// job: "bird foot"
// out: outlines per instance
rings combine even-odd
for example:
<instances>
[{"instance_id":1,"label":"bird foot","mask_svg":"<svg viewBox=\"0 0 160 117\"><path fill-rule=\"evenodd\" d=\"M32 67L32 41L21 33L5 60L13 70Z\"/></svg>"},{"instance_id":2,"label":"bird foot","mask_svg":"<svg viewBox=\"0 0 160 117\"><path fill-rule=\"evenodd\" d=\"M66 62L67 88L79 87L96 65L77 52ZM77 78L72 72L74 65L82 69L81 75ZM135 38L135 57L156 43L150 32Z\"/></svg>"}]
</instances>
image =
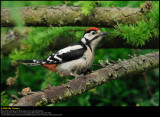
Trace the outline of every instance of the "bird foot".
<instances>
[{"instance_id":1,"label":"bird foot","mask_svg":"<svg viewBox=\"0 0 160 117\"><path fill-rule=\"evenodd\" d=\"M93 69L91 68L88 69L82 74L86 75L93 72Z\"/></svg>"}]
</instances>

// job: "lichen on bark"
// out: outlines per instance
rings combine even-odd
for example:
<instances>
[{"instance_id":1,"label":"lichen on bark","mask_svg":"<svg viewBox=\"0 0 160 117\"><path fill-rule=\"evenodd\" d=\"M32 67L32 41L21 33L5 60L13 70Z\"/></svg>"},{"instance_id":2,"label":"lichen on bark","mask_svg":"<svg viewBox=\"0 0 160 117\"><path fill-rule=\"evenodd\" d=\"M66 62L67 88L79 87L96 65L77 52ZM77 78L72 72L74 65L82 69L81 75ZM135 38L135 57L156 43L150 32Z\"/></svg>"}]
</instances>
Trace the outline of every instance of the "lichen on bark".
<instances>
[{"instance_id":1,"label":"lichen on bark","mask_svg":"<svg viewBox=\"0 0 160 117\"><path fill-rule=\"evenodd\" d=\"M155 52L144 55L142 55L135 57L134 57L128 60L120 61L114 64L111 64L106 67L89 74L84 77L78 78L71 81L67 83L56 87L52 87L43 91L36 92L33 94L28 95L23 97L18 100L18 102L12 103L11 102L10 106L39 106L46 105L51 103L55 103L64 100L66 100L87 91L105 83L107 83L114 80L126 77L127 76L138 74L146 71L154 69L158 67L159 67L159 52Z\"/></svg>"},{"instance_id":2,"label":"lichen on bark","mask_svg":"<svg viewBox=\"0 0 160 117\"><path fill-rule=\"evenodd\" d=\"M70 7L64 6L62 7L58 6L54 6L52 7L37 7L36 9L33 7L15 8L20 11L21 11L21 16L19 16L23 18L23 21L24 25L29 26L88 26L107 27L112 27L112 23L110 22L111 20L116 23L118 23L127 24L132 23L132 24L144 18L146 12L144 12L142 13L140 8L130 8L126 7L122 8L112 8L98 7L93 10L88 16L83 16L85 15L81 14L81 10L80 7ZM12 16L11 11L14 9L8 8L2 8L1 16L1 26L6 27L14 26L15 25L13 19L12 21Z\"/></svg>"}]
</instances>

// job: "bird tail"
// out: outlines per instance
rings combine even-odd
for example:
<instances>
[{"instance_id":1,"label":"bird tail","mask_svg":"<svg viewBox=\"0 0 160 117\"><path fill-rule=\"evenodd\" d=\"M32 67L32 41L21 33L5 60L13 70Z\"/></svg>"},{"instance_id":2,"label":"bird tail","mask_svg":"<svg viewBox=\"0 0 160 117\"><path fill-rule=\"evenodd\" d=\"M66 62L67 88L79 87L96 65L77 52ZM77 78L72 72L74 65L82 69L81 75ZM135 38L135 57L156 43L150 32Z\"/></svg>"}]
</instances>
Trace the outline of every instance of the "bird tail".
<instances>
[{"instance_id":1,"label":"bird tail","mask_svg":"<svg viewBox=\"0 0 160 117\"><path fill-rule=\"evenodd\" d=\"M34 66L43 65L43 61L41 60L17 60L23 64L30 66Z\"/></svg>"},{"instance_id":2,"label":"bird tail","mask_svg":"<svg viewBox=\"0 0 160 117\"><path fill-rule=\"evenodd\" d=\"M51 71L56 72L56 70L57 64L48 64L44 61L40 60L17 60L23 64L30 66L36 66L41 65L45 68L51 70Z\"/></svg>"}]
</instances>

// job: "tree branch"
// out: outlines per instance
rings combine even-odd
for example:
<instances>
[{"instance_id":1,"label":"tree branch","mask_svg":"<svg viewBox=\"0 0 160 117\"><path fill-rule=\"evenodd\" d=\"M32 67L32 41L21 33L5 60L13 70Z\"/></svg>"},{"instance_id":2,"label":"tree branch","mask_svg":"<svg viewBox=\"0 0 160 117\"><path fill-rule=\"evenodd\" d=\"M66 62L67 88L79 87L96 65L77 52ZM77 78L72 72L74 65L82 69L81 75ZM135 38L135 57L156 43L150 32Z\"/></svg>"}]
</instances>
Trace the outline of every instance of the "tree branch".
<instances>
[{"instance_id":1,"label":"tree branch","mask_svg":"<svg viewBox=\"0 0 160 117\"><path fill-rule=\"evenodd\" d=\"M92 73L80 78L74 79L67 83L56 87L50 87L50 88L43 91L34 92L34 94L31 94L18 99L18 101L10 104L10 105L15 106L35 106L46 105L52 103L54 103L71 98L74 96L79 95L87 91L105 83L107 83L113 80L114 80L128 76L134 75L137 74L150 70L154 69L158 67L159 67L159 52L155 52L144 55L141 55L137 57L134 57L128 60L120 61L119 62L115 64L111 64L106 67L99 70L95 71Z\"/></svg>"},{"instance_id":2,"label":"tree branch","mask_svg":"<svg viewBox=\"0 0 160 117\"><path fill-rule=\"evenodd\" d=\"M159 38L154 38L154 36L147 41L146 40L145 45L141 46L137 46L137 47L127 43L126 40L125 40L120 37L112 38L114 37L104 36L97 48L101 48L105 49L112 48L126 48L143 49L158 49L159 47ZM1 47L2 53L7 55L8 54L14 49L16 48L20 48L22 39L27 39L27 35L26 33L22 34L19 33L15 30L11 30L11 31L7 33L3 38L2 36L2 41ZM52 40L54 40L53 43L49 44L52 46L49 46L52 51L56 50L61 49L69 45L76 43L76 40L73 39L69 37L64 37L61 36L57 38ZM63 42L62 43L62 39L63 37Z\"/></svg>"},{"instance_id":3,"label":"tree branch","mask_svg":"<svg viewBox=\"0 0 160 117\"><path fill-rule=\"evenodd\" d=\"M1 15L1 26L4 27L11 27L15 26L15 23L12 18L13 13L11 12L15 10L15 9L21 12L21 14L23 21L24 25L29 26L88 26L107 27L113 27L113 26L112 22L117 23L129 24L132 23L132 24L140 20L145 17L146 12L144 10L143 13L141 8L131 8L127 7L121 8L117 8L111 7L113 8L98 7L93 10L88 16L83 16L85 15L81 14L81 8L79 7L56 6L54 6L52 7L35 7L13 8L2 8Z\"/></svg>"}]
</instances>

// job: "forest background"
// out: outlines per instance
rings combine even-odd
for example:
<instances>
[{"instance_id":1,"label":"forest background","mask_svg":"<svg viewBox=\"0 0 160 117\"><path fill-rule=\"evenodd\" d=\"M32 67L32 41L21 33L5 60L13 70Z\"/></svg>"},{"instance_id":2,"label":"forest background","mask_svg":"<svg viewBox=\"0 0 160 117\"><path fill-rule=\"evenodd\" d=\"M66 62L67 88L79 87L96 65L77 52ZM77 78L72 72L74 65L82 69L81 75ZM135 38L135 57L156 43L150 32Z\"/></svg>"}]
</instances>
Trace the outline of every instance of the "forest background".
<instances>
[{"instance_id":1,"label":"forest background","mask_svg":"<svg viewBox=\"0 0 160 117\"><path fill-rule=\"evenodd\" d=\"M63 80L60 76L39 66L34 67L30 67L23 65L17 66L15 60L22 59L43 59L49 55L62 47L66 46L71 43L75 42L82 38L85 29L89 28L91 26L74 26L44 27L24 26L21 18L15 8L12 13L13 13L13 18L17 27L1 27L1 106L7 106L11 103L13 99L10 95L19 95L18 92L27 87L29 87L34 91L38 91L45 88L49 83L52 86L57 86L62 84ZM159 106L159 68L156 69L139 74L121 79L115 80L106 84L97 87L87 92L65 101L62 101L58 103L46 105L49 106ZM115 61L129 59L131 58L126 55L136 56L143 55L148 53L155 52L159 51L159 49L150 47L146 48L140 48L145 45L148 40L154 36L155 39L159 38L159 1L151 1L153 8L145 20L141 20L132 25L116 24L124 33L114 27L97 27L104 31L112 32L112 34L104 38L104 40L111 39L120 36L122 40L125 40L127 44L132 46L131 48L115 47L106 48L101 48L102 43L99 44L95 52L94 64L98 64L98 61L101 60L105 61L110 59ZM56 6L62 7L63 5L72 6L77 6L81 7L81 13L86 16L92 12L94 8L99 7L117 7L121 8L125 7L138 8L143 7L146 1L96 1L98 2L90 1L71 1L67 2L63 1L2 1L2 9L7 7L8 8L26 7L31 6L35 8L41 7ZM92 66L93 70L101 69L96 66ZM58 43L62 45L55 46L58 48L53 47ZM70 76L66 79L72 79ZM73 41L68 41L71 39ZM153 43L148 44L152 45ZM153 26L157 26L153 28Z\"/></svg>"}]
</instances>

